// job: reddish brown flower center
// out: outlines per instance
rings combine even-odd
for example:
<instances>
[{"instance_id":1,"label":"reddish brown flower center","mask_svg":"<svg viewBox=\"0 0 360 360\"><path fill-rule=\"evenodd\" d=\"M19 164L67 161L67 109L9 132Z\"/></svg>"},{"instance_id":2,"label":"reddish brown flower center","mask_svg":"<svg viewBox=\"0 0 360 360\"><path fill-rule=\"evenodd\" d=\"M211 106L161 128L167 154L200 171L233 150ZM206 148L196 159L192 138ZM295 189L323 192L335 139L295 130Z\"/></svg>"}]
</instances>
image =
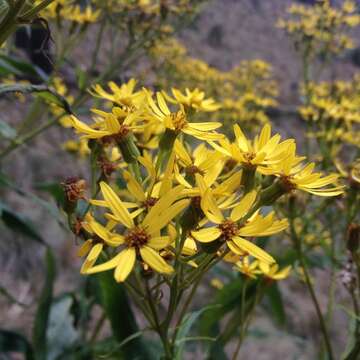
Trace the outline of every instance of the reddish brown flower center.
<instances>
[{"instance_id":1,"label":"reddish brown flower center","mask_svg":"<svg viewBox=\"0 0 360 360\"><path fill-rule=\"evenodd\" d=\"M129 248L130 247L141 247L147 244L147 243L150 239L150 237L143 228L137 227L136 227L130 230L129 231L125 237L125 241Z\"/></svg>"},{"instance_id":2,"label":"reddish brown flower center","mask_svg":"<svg viewBox=\"0 0 360 360\"><path fill-rule=\"evenodd\" d=\"M296 185L291 181L291 177L289 176L281 176L281 178L282 184L284 188L287 192L291 192L292 190L296 189Z\"/></svg>"},{"instance_id":3,"label":"reddish brown flower center","mask_svg":"<svg viewBox=\"0 0 360 360\"><path fill-rule=\"evenodd\" d=\"M230 220L226 220L219 224L218 227L220 229L225 240L229 240L231 239L238 234L239 227L238 226L236 223Z\"/></svg>"},{"instance_id":4,"label":"reddish brown flower center","mask_svg":"<svg viewBox=\"0 0 360 360\"><path fill-rule=\"evenodd\" d=\"M189 175L195 175L197 173L201 174L202 175L203 175L203 171L200 170L197 166L193 165L186 167L185 170L186 174Z\"/></svg>"},{"instance_id":5,"label":"reddish brown flower center","mask_svg":"<svg viewBox=\"0 0 360 360\"><path fill-rule=\"evenodd\" d=\"M154 197L150 197L144 201L143 204L143 205L147 210L155 205L158 199Z\"/></svg>"}]
</instances>

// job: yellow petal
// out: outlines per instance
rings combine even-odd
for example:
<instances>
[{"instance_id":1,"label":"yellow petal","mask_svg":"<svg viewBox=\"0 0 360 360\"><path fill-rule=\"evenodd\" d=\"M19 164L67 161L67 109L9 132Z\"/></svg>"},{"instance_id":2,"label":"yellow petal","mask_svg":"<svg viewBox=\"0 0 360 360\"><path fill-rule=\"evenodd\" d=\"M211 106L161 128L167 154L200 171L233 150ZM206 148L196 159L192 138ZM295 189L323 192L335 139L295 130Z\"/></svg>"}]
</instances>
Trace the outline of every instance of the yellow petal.
<instances>
[{"instance_id":1,"label":"yellow petal","mask_svg":"<svg viewBox=\"0 0 360 360\"><path fill-rule=\"evenodd\" d=\"M173 267L166 262L156 251L151 248L147 246L145 246L140 248L140 252L141 256L145 263L149 265L152 269L160 273L162 273L169 274L173 272Z\"/></svg>"},{"instance_id":2,"label":"yellow petal","mask_svg":"<svg viewBox=\"0 0 360 360\"><path fill-rule=\"evenodd\" d=\"M121 260L122 255L126 249L119 253L111 259L103 263L90 268L91 269L88 269L86 273L89 274L91 274L109 270L114 268L118 265L119 261L120 258Z\"/></svg>"},{"instance_id":3,"label":"yellow petal","mask_svg":"<svg viewBox=\"0 0 360 360\"><path fill-rule=\"evenodd\" d=\"M120 220L122 224L128 228L130 228L134 226L133 220L132 219L128 211L117 195L109 185L104 182L101 182L100 185L101 190L103 195L106 202L108 202L110 208L116 217Z\"/></svg>"},{"instance_id":4,"label":"yellow petal","mask_svg":"<svg viewBox=\"0 0 360 360\"><path fill-rule=\"evenodd\" d=\"M246 252L250 255L256 258L261 261L263 261L269 263L273 263L275 262L274 258L262 249L253 243L249 241L239 237L234 237L232 240L235 244L237 246L242 250Z\"/></svg>"},{"instance_id":5,"label":"yellow petal","mask_svg":"<svg viewBox=\"0 0 360 360\"><path fill-rule=\"evenodd\" d=\"M102 243L98 243L93 246L87 257L87 260L90 261L96 261L101 252L103 248L103 244Z\"/></svg>"},{"instance_id":6,"label":"yellow petal","mask_svg":"<svg viewBox=\"0 0 360 360\"><path fill-rule=\"evenodd\" d=\"M220 237L221 233L221 231L219 228L215 227L208 227L210 228L206 228L196 231L192 231L191 234L194 238L200 242L207 243L207 242L211 242L215 240Z\"/></svg>"},{"instance_id":7,"label":"yellow petal","mask_svg":"<svg viewBox=\"0 0 360 360\"><path fill-rule=\"evenodd\" d=\"M253 205L257 196L257 192L256 191L252 191L248 193L247 193L239 203L232 211L230 217L232 221L237 221L246 215Z\"/></svg>"},{"instance_id":8,"label":"yellow petal","mask_svg":"<svg viewBox=\"0 0 360 360\"><path fill-rule=\"evenodd\" d=\"M88 239L82 244L78 250L77 255L80 257L82 257L86 255L90 250L92 246L93 242L93 240L92 239Z\"/></svg>"},{"instance_id":9,"label":"yellow petal","mask_svg":"<svg viewBox=\"0 0 360 360\"><path fill-rule=\"evenodd\" d=\"M148 240L148 245L152 248L158 250L163 249L169 245L170 243L170 237L168 236L161 236L157 237L151 237L149 241Z\"/></svg>"},{"instance_id":10,"label":"yellow petal","mask_svg":"<svg viewBox=\"0 0 360 360\"><path fill-rule=\"evenodd\" d=\"M134 267L136 258L136 253L135 248L128 248L120 253L121 255L118 259L118 264L116 267L114 274L115 280L118 282L124 282Z\"/></svg>"}]
</instances>

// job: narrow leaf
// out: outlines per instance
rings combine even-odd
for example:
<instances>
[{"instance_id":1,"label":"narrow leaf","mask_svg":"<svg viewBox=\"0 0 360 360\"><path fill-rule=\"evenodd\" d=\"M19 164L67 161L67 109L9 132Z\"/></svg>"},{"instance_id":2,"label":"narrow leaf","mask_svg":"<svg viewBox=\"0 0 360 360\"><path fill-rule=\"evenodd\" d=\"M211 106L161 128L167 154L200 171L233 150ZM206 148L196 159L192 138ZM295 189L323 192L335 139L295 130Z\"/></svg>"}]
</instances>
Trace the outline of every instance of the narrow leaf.
<instances>
[{"instance_id":1,"label":"narrow leaf","mask_svg":"<svg viewBox=\"0 0 360 360\"><path fill-rule=\"evenodd\" d=\"M47 360L47 353L48 349L47 344L47 330L49 322L49 317L50 311L53 295L53 289L55 277L55 260L52 253L51 249L48 247L46 251L45 259L46 261L46 278L40 298L38 304L33 331L33 344L36 356L36 360Z\"/></svg>"}]
</instances>

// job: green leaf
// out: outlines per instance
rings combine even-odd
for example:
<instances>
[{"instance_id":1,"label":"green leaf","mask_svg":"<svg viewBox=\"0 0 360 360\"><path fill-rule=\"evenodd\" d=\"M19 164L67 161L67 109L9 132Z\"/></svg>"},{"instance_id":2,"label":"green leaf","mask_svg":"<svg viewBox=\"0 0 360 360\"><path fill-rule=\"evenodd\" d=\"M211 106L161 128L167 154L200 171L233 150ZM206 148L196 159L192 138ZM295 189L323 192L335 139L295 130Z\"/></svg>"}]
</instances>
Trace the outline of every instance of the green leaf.
<instances>
[{"instance_id":1,"label":"green leaf","mask_svg":"<svg viewBox=\"0 0 360 360\"><path fill-rule=\"evenodd\" d=\"M74 298L69 295L61 297L52 303L49 318L46 335L47 341L47 360L54 360L56 359L65 352L72 347L79 337L79 333L74 326L74 317L71 312L71 308L73 304Z\"/></svg>"},{"instance_id":2,"label":"green leaf","mask_svg":"<svg viewBox=\"0 0 360 360\"><path fill-rule=\"evenodd\" d=\"M36 78L40 77L44 78L39 70L33 64L17 59L16 57L4 55L0 55L0 75L6 76L9 75L17 75L19 76L28 75Z\"/></svg>"},{"instance_id":3,"label":"green leaf","mask_svg":"<svg viewBox=\"0 0 360 360\"><path fill-rule=\"evenodd\" d=\"M34 354L31 346L27 340L24 336L18 333L1 329L0 330L0 354L8 352L12 352L23 353L25 360L34 360Z\"/></svg>"},{"instance_id":4,"label":"green leaf","mask_svg":"<svg viewBox=\"0 0 360 360\"><path fill-rule=\"evenodd\" d=\"M183 359L183 353L186 341L190 341L192 338L186 337L190 331L192 327L201 315L205 312L209 310L221 306L219 305L211 305L203 308L197 311L190 313L186 315L181 323L175 340L175 344L177 348L175 358L179 360ZM203 339L205 338L209 340L209 337L202 337Z\"/></svg>"},{"instance_id":5,"label":"green leaf","mask_svg":"<svg viewBox=\"0 0 360 360\"><path fill-rule=\"evenodd\" d=\"M62 208L64 207L65 200L65 196L63 188L59 183L39 183L34 185L35 189L41 190L46 192L52 195L58 205Z\"/></svg>"},{"instance_id":6,"label":"green leaf","mask_svg":"<svg viewBox=\"0 0 360 360\"><path fill-rule=\"evenodd\" d=\"M37 231L35 227L30 220L18 213L12 210L4 203L0 202L0 217L3 223L9 228L13 231L20 233L30 238L43 244L45 244L45 242Z\"/></svg>"},{"instance_id":7,"label":"green leaf","mask_svg":"<svg viewBox=\"0 0 360 360\"><path fill-rule=\"evenodd\" d=\"M0 120L0 136L6 139L11 140L15 138L17 134L17 133L16 129L15 129L9 125L4 121Z\"/></svg>"},{"instance_id":8,"label":"green leaf","mask_svg":"<svg viewBox=\"0 0 360 360\"><path fill-rule=\"evenodd\" d=\"M72 112L69 104L65 98L59 94L54 90L45 85L11 84L0 84L0 95L7 93L17 92L24 93L37 93L39 97L43 98L43 99L52 104L62 107L67 113L72 114Z\"/></svg>"},{"instance_id":9,"label":"green leaf","mask_svg":"<svg viewBox=\"0 0 360 360\"><path fill-rule=\"evenodd\" d=\"M282 295L276 282L274 282L267 290L266 295L269 301L269 313L275 318L276 322L280 325L285 325L286 319L286 315L284 305L282 299Z\"/></svg>"},{"instance_id":10,"label":"green leaf","mask_svg":"<svg viewBox=\"0 0 360 360\"><path fill-rule=\"evenodd\" d=\"M36 356L36 360L46 360L47 358L48 345L47 342L47 330L49 322L50 311L52 302L53 294L53 289L55 277L55 260L51 250L48 246L45 254L46 266L46 278L40 298L38 304L33 331L33 345L35 352Z\"/></svg>"},{"instance_id":11,"label":"green leaf","mask_svg":"<svg viewBox=\"0 0 360 360\"><path fill-rule=\"evenodd\" d=\"M101 303L110 322L114 337L120 344L130 337L140 332L130 305L124 286L122 284L116 283L111 272L98 273L97 278L99 283ZM136 337L122 347L127 359L150 359L152 358L143 342L141 338Z\"/></svg>"}]
</instances>

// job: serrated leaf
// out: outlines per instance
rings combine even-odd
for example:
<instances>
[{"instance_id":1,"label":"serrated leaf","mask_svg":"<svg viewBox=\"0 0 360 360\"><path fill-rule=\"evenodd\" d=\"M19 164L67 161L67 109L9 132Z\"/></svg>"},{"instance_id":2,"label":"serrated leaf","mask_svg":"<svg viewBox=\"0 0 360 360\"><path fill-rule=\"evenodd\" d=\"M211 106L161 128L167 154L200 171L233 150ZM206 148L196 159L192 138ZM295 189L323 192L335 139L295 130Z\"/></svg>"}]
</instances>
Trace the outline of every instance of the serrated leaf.
<instances>
[{"instance_id":1,"label":"serrated leaf","mask_svg":"<svg viewBox=\"0 0 360 360\"><path fill-rule=\"evenodd\" d=\"M0 136L6 139L11 140L15 138L17 134L17 130L12 127L4 121L0 120Z\"/></svg>"},{"instance_id":2,"label":"serrated leaf","mask_svg":"<svg viewBox=\"0 0 360 360\"><path fill-rule=\"evenodd\" d=\"M32 337L33 341L33 345L36 356L36 360L46 360L48 352L47 333L47 327L48 329L50 311L53 297L53 289L55 278L55 260L52 253L51 249L48 247L46 250L45 258L46 266L46 277L42 292L38 303L38 307L36 313Z\"/></svg>"},{"instance_id":3,"label":"serrated leaf","mask_svg":"<svg viewBox=\"0 0 360 360\"><path fill-rule=\"evenodd\" d=\"M13 352L25 354L24 355L25 360L34 360L34 355L32 347L24 336L18 333L11 331L0 329L0 355L9 352Z\"/></svg>"},{"instance_id":4,"label":"serrated leaf","mask_svg":"<svg viewBox=\"0 0 360 360\"><path fill-rule=\"evenodd\" d=\"M9 208L6 204L0 202L0 217L3 223L9 228L13 231L20 233L30 238L43 244L45 244L45 242L37 231L35 227L29 219L18 213Z\"/></svg>"}]
</instances>

